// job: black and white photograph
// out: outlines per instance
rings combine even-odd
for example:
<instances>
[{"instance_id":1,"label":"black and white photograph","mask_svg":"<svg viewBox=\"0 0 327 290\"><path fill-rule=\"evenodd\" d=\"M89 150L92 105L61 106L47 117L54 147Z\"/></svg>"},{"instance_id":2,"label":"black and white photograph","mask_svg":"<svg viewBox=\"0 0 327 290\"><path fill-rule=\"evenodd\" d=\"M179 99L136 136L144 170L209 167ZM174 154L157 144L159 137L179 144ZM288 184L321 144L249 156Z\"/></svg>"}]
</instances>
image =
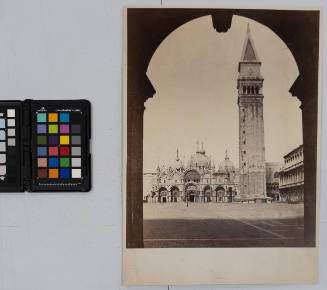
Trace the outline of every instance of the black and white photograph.
<instances>
[{"instance_id":1,"label":"black and white photograph","mask_svg":"<svg viewBox=\"0 0 327 290\"><path fill-rule=\"evenodd\" d=\"M125 12L127 47L125 45L127 63L126 82L126 180L126 248L316 248L316 221L318 132L318 71L319 49L319 11L301 10L222 9L181 8L177 9L127 8Z\"/></svg>"}]
</instances>

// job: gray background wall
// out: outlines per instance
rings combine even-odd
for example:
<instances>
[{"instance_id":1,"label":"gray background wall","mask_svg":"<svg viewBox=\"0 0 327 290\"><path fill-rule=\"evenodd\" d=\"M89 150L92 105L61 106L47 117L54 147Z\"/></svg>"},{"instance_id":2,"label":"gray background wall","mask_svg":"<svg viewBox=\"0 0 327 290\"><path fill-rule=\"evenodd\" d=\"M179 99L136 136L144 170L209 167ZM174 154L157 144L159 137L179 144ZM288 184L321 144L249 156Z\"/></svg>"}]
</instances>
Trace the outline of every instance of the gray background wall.
<instances>
[{"instance_id":1,"label":"gray background wall","mask_svg":"<svg viewBox=\"0 0 327 290\"><path fill-rule=\"evenodd\" d=\"M99 0L0 0L0 98L4 100L32 98L44 99L89 98L93 106L93 141L92 145L93 159L93 190L88 193L0 193L0 290L84 290L127 289L121 285L122 253L122 104L122 83L123 5L160 5L160 0L127 1ZM285 286L218 286L170 287L170 289L326 289L327 255L327 217L325 192L327 187L327 180L322 180L321 189L320 232L320 285ZM163 0L164 5L223 5L227 5L227 1L174 1ZM250 1L252 5L273 4L293 5L295 1ZM323 5L323 1L296 1L300 5ZM322 179L326 174L326 149L322 154ZM167 289L167 285L162 287L136 287L133 289ZM322 148L327 145L325 124L323 128L323 141ZM242 5L245 1L230 1L230 5ZM326 112L326 99L323 99L323 112ZM322 122L326 122L324 115Z\"/></svg>"}]
</instances>

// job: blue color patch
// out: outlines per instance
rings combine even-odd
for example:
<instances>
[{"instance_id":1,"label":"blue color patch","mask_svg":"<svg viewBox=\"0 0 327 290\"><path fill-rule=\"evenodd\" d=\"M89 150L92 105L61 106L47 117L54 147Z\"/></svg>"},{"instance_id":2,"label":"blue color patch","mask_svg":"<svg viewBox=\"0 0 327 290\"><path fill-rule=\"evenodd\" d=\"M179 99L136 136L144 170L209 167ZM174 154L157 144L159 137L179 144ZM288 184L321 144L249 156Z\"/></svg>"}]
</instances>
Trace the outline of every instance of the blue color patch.
<instances>
[{"instance_id":1,"label":"blue color patch","mask_svg":"<svg viewBox=\"0 0 327 290\"><path fill-rule=\"evenodd\" d=\"M69 113L60 113L60 122L69 122Z\"/></svg>"},{"instance_id":2,"label":"blue color patch","mask_svg":"<svg viewBox=\"0 0 327 290\"><path fill-rule=\"evenodd\" d=\"M70 169L60 169L60 178L70 178Z\"/></svg>"},{"instance_id":3,"label":"blue color patch","mask_svg":"<svg viewBox=\"0 0 327 290\"><path fill-rule=\"evenodd\" d=\"M37 147L37 155L40 156L46 156L47 154L47 148L45 147Z\"/></svg>"},{"instance_id":4,"label":"blue color patch","mask_svg":"<svg viewBox=\"0 0 327 290\"><path fill-rule=\"evenodd\" d=\"M41 124L37 125L37 133L41 134L45 134L46 132L46 125L44 124Z\"/></svg>"},{"instance_id":5,"label":"blue color patch","mask_svg":"<svg viewBox=\"0 0 327 290\"><path fill-rule=\"evenodd\" d=\"M58 158L49 158L49 167L58 167Z\"/></svg>"}]
</instances>

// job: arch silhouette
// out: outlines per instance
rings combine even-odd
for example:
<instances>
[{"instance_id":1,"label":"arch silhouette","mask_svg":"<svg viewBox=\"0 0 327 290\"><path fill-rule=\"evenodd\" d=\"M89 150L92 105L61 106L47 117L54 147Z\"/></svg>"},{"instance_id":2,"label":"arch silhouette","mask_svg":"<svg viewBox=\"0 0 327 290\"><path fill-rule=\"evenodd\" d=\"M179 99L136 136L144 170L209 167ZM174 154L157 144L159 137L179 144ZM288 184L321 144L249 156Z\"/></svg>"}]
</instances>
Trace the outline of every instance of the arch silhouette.
<instances>
[{"instance_id":1,"label":"arch silhouette","mask_svg":"<svg viewBox=\"0 0 327 290\"><path fill-rule=\"evenodd\" d=\"M233 15L248 17L268 27L281 38L293 55L299 70L299 75L289 90L292 95L297 97L301 102L303 125L303 145L305 158L304 191L304 246L315 246L316 224L316 177L317 161L316 155L317 149L318 76L319 42L319 30L320 12L316 11L233 9L189 9L185 8L147 9L141 9L127 8L127 40L129 47L133 47L127 51L127 114L126 191L126 247L131 248L143 247L143 236L142 171L143 149L142 143L143 131L143 120L144 102L156 92L146 74L147 68L152 56L160 43L175 29L189 21L202 16L211 15L214 29L218 32L226 32L231 25Z\"/></svg>"}]
</instances>

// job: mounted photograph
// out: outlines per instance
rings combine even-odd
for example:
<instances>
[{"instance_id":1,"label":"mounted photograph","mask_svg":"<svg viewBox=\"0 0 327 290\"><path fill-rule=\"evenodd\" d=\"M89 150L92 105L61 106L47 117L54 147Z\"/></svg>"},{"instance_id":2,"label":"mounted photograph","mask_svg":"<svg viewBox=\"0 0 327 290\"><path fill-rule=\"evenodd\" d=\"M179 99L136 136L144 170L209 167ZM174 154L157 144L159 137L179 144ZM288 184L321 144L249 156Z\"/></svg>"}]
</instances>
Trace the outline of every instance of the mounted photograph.
<instances>
[{"instance_id":1,"label":"mounted photograph","mask_svg":"<svg viewBox=\"0 0 327 290\"><path fill-rule=\"evenodd\" d=\"M320 10L302 10L203 8L125 8L125 79L124 104L125 152L124 159L125 229L124 242L126 249L221 248L316 248L318 183L319 179L319 81L319 32Z\"/></svg>"}]
</instances>

